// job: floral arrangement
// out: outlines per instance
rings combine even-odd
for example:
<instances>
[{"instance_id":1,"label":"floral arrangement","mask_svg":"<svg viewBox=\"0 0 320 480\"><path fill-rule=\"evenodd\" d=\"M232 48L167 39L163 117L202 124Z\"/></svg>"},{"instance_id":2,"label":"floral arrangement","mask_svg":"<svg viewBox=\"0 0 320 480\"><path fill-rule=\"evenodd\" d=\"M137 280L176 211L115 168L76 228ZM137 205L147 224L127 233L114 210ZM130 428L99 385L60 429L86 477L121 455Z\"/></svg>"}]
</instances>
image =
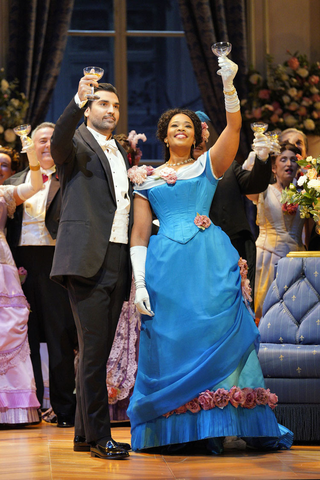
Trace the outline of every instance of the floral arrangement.
<instances>
[{"instance_id":1,"label":"floral arrangement","mask_svg":"<svg viewBox=\"0 0 320 480\"><path fill-rule=\"evenodd\" d=\"M244 408L252 409L259 405L268 405L272 410L277 406L278 398L276 394L271 393L269 389L259 388L241 388L233 386L229 391L223 388L220 388L215 391L206 390L197 397L182 406L163 415L163 416L167 418L173 414L181 414L189 411L192 413L197 413L201 410L210 410L216 407L223 409L230 403L235 408L241 407Z\"/></svg>"},{"instance_id":2,"label":"floral arrangement","mask_svg":"<svg viewBox=\"0 0 320 480\"><path fill-rule=\"evenodd\" d=\"M295 215L298 209L298 204L291 204L287 202L285 202L282 206L282 212L287 215Z\"/></svg>"},{"instance_id":3,"label":"floral arrangement","mask_svg":"<svg viewBox=\"0 0 320 480\"><path fill-rule=\"evenodd\" d=\"M296 53L292 54L288 51L290 58L282 64L274 65L271 56L267 56L268 70L267 80L263 78L257 70L250 69L248 75L249 97L241 102L243 121L262 121L271 125L273 129L278 128L282 130L292 127L296 128L307 134L320 135L320 96L319 92L320 84L320 62L310 63L305 55Z\"/></svg>"},{"instance_id":4,"label":"floral arrangement","mask_svg":"<svg viewBox=\"0 0 320 480\"><path fill-rule=\"evenodd\" d=\"M114 135L114 138L123 146L127 153L127 157L129 161L130 165L138 165L142 156L142 151L137 145L138 141L141 140L144 142L148 139L144 134L137 134L135 130L131 130L127 136L124 134L120 134Z\"/></svg>"},{"instance_id":5,"label":"floral arrangement","mask_svg":"<svg viewBox=\"0 0 320 480\"><path fill-rule=\"evenodd\" d=\"M303 168L303 175L300 176L297 181L297 186L291 183L282 193L281 198L281 203L288 205L298 205L299 207L301 218L307 218L312 217L317 224L316 230L320 235L320 156L316 158L309 156L304 160L298 153L297 157L298 159L297 163Z\"/></svg>"},{"instance_id":6,"label":"floral arrangement","mask_svg":"<svg viewBox=\"0 0 320 480\"><path fill-rule=\"evenodd\" d=\"M18 91L18 80L14 80L11 82L7 81L4 76L4 70L2 67L0 70L0 145L15 148L16 146L17 137L13 130L13 128L23 123L29 103L25 96L25 94Z\"/></svg>"},{"instance_id":7,"label":"floral arrangement","mask_svg":"<svg viewBox=\"0 0 320 480\"><path fill-rule=\"evenodd\" d=\"M147 177L153 174L155 169L153 167L144 165L140 167L136 166L136 165L128 170L128 176L131 181L137 185L140 185L144 183ZM177 180L177 176L176 171L172 168L168 167L164 167L157 172L158 177L155 177L155 180L162 179L168 184L175 184Z\"/></svg>"}]
</instances>

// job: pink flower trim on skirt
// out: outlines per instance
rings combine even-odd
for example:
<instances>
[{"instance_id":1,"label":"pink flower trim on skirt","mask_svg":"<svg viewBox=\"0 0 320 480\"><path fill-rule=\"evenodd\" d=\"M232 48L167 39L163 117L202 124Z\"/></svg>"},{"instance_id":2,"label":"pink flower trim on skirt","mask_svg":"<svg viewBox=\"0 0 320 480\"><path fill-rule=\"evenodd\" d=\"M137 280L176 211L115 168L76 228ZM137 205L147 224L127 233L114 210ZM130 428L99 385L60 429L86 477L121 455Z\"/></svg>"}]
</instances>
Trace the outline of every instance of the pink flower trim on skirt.
<instances>
[{"instance_id":1,"label":"pink flower trim on skirt","mask_svg":"<svg viewBox=\"0 0 320 480\"><path fill-rule=\"evenodd\" d=\"M276 394L271 393L269 389L259 388L241 388L234 386L229 391L221 387L215 391L207 390L199 394L199 396L186 403L186 404L163 415L163 416L167 418L173 414L181 414L189 411L192 413L196 413L202 410L209 410L216 407L223 409L230 403L235 408L241 407L250 409L254 408L258 405L268 405L272 410L277 406L278 398Z\"/></svg>"}]
</instances>

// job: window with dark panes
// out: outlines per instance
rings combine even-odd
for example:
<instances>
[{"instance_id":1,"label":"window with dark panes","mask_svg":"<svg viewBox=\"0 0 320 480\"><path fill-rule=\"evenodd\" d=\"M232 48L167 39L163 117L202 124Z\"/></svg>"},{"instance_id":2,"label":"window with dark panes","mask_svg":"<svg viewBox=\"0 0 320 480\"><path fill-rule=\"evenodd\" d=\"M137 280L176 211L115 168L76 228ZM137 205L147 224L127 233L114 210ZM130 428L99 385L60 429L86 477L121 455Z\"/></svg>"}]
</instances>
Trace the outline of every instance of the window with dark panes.
<instances>
[{"instance_id":1,"label":"window with dark panes","mask_svg":"<svg viewBox=\"0 0 320 480\"><path fill-rule=\"evenodd\" d=\"M156 139L156 128L159 117L167 108L184 107L193 110L203 110L199 89L194 75L180 18L178 4L176 0L85 0L75 0L67 44L58 81L46 120L55 122L76 92L84 67L92 65L102 67L105 73L101 81L113 83L118 90L121 104L120 117L117 133L127 133L132 129L147 136L147 142L140 145L143 152L142 161L162 159L163 154L162 147Z\"/></svg>"}]
</instances>

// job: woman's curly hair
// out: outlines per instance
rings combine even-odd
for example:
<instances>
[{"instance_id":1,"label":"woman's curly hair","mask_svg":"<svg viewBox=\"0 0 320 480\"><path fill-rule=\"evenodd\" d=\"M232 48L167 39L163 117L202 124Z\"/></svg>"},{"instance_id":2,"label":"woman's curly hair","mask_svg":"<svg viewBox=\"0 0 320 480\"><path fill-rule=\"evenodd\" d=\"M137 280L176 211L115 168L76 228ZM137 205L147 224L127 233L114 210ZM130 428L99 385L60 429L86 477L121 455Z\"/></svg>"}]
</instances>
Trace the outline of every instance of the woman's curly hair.
<instances>
[{"instance_id":1,"label":"woman's curly hair","mask_svg":"<svg viewBox=\"0 0 320 480\"><path fill-rule=\"evenodd\" d=\"M169 160L170 156L169 148L165 145L164 140L167 136L169 122L175 115L179 114L183 114L189 117L193 124L195 132L195 142L197 147L202 141L202 127L201 122L199 118L196 113L192 111L187 109L176 108L165 111L161 116L158 122L157 129L157 138L164 144L165 150L165 161ZM190 155L193 159L193 153L194 147L192 145Z\"/></svg>"},{"instance_id":2,"label":"woman's curly hair","mask_svg":"<svg viewBox=\"0 0 320 480\"><path fill-rule=\"evenodd\" d=\"M0 146L0 154L4 154L10 157L11 161L11 169L13 172L17 172L19 168L20 164L20 157L18 152L12 148L3 146Z\"/></svg>"}]
</instances>

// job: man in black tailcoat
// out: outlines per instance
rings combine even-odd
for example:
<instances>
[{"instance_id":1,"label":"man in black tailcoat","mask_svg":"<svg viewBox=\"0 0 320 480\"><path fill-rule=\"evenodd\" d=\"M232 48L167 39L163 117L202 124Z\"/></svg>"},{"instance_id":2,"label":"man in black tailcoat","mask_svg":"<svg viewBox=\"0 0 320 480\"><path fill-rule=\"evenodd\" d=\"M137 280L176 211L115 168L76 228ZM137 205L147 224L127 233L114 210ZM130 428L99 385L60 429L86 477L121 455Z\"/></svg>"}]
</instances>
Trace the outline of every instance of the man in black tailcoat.
<instances>
[{"instance_id":1,"label":"man in black tailcoat","mask_svg":"<svg viewBox=\"0 0 320 480\"><path fill-rule=\"evenodd\" d=\"M111 434L106 383L106 366L123 302L129 292L131 279L129 251L129 233L132 222L132 188L127 176L129 165L125 150L111 137L119 118L119 99L116 89L110 84L97 84L95 75L87 75L80 80L77 93L57 122L51 144L52 154L60 177L62 196L61 217L51 277L67 287L78 333L79 349L79 364L77 372L77 405L75 427L74 451L91 451L91 456L109 459L121 459L127 457L131 445L118 443L112 439ZM94 86L99 99L87 101L86 95L92 91L90 85ZM75 129L84 114L85 122Z\"/></svg>"}]
</instances>

